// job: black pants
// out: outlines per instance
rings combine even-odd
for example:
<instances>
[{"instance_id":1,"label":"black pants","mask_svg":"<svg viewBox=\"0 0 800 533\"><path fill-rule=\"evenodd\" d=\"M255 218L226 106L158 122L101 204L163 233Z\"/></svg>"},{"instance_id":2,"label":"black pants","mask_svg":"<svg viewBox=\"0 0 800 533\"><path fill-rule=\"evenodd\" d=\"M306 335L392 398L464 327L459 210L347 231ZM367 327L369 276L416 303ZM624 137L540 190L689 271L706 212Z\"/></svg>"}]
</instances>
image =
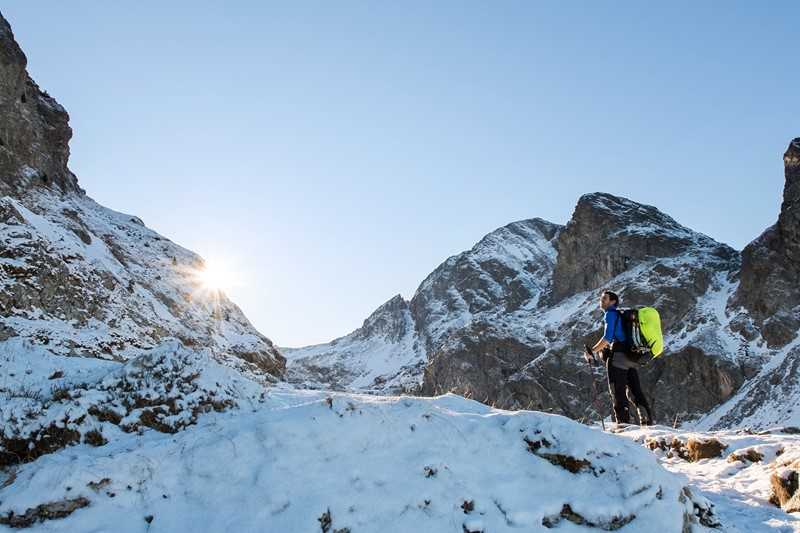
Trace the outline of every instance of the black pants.
<instances>
[{"instance_id":1,"label":"black pants","mask_svg":"<svg viewBox=\"0 0 800 533\"><path fill-rule=\"evenodd\" d=\"M630 389L639 417L640 425L652 425L652 418L649 404L641 388L638 372L635 368L624 369L613 366L609 357L606 362L609 389L613 402L614 415L617 423L630 423L629 404L626 389Z\"/></svg>"}]
</instances>

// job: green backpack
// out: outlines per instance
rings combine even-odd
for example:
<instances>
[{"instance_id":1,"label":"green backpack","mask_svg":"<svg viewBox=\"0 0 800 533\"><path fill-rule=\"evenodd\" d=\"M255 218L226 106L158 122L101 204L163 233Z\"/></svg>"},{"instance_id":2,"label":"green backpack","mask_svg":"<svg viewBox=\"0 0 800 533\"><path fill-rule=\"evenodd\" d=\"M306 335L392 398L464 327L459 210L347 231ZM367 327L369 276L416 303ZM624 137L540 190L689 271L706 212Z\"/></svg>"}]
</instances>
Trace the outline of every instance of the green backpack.
<instances>
[{"instance_id":1,"label":"green backpack","mask_svg":"<svg viewBox=\"0 0 800 533\"><path fill-rule=\"evenodd\" d=\"M654 307L643 307L631 309L619 309L622 320L624 330L629 340L630 353L640 356L651 353L653 358L657 357L664 352L664 344L659 313Z\"/></svg>"}]
</instances>

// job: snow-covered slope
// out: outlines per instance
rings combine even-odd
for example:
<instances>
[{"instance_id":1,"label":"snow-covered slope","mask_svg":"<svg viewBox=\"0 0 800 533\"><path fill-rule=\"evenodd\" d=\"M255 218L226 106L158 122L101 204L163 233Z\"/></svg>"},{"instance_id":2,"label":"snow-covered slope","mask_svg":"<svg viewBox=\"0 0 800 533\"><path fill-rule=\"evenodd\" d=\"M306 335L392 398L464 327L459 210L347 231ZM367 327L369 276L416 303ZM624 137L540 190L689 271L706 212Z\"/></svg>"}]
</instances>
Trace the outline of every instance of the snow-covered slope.
<instances>
[{"instance_id":1,"label":"snow-covered slope","mask_svg":"<svg viewBox=\"0 0 800 533\"><path fill-rule=\"evenodd\" d=\"M416 388L426 359L408 304L398 295L377 309L364 323L361 328L346 336L324 344L295 349L285 348L281 350L287 359L287 379L291 382L311 388L357 389L363 391L409 391Z\"/></svg>"},{"instance_id":2,"label":"snow-covered slope","mask_svg":"<svg viewBox=\"0 0 800 533\"><path fill-rule=\"evenodd\" d=\"M800 426L800 334L785 347L765 352L770 354L766 362L756 375L751 379L727 402L709 413L697 422L696 427L700 429L719 429L729 427L744 427L754 429L763 429L779 425Z\"/></svg>"},{"instance_id":3,"label":"snow-covered slope","mask_svg":"<svg viewBox=\"0 0 800 533\"><path fill-rule=\"evenodd\" d=\"M208 347L221 357L235 356L273 374L280 373L282 358L269 340L255 330L237 307L220 292L204 289L198 275L203 267L202 258L148 229L138 218L108 210L80 193L60 195L47 190L34 190L18 198L0 197L0 313L2 320L0 339L20 337L60 355L87 356L123 361L158 344L163 338L176 337L189 346Z\"/></svg>"},{"instance_id":4,"label":"snow-covered slope","mask_svg":"<svg viewBox=\"0 0 800 533\"><path fill-rule=\"evenodd\" d=\"M52 454L11 471L6 481L0 480L0 524L30 518L33 531L113 531L374 532L478 532L617 529L635 532L704 530L697 521L714 521L706 499L687 490L682 479L662 469L650 451L623 439L588 428L566 418L531 412L504 412L452 395L432 399L364 396L271 390L258 408L211 415L178 434L133 433L100 448L80 446ZM56 502L73 511L61 520L35 521Z\"/></svg>"},{"instance_id":5,"label":"snow-covered slope","mask_svg":"<svg viewBox=\"0 0 800 533\"><path fill-rule=\"evenodd\" d=\"M263 374L246 372L220 363L209 349L187 349L177 340L168 341L129 360L125 364L93 358L58 356L19 338L0 343L0 366L3 370L0 385L0 468L34 460L62 448L83 443L100 446L148 428L164 433L173 433L195 423L204 412L225 410L237 406L239 401L256 402L263 398Z\"/></svg>"},{"instance_id":6,"label":"snow-covered slope","mask_svg":"<svg viewBox=\"0 0 800 533\"><path fill-rule=\"evenodd\" d=\"M712 412L701 422L701 426L719 428L740 425L755 428L765 428L775 424L800 424L798 409L800 402L800 137L791 141L783 156L785 180L782 203L777 222L744 248L740 283L735 293L728 303L727 311L733 318L730 325L742 336L748 339L751 345L758 344L764 361L758 372L729 402Z\"/></svg>"}]
</instances>

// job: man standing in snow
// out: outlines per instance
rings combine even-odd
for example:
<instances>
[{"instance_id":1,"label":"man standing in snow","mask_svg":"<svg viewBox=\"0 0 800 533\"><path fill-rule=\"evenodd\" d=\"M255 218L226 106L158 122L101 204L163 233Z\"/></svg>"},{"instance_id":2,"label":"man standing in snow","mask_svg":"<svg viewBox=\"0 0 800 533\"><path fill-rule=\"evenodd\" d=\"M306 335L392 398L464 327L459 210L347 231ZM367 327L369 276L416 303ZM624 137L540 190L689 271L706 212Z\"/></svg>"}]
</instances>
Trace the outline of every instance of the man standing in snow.
<instances>
[{"instance_id":1,"label":"man standing in snow","mask_svg":"<svg viewBox=\"0 0 800 533\"><path fill-rule=\"evenodd\" d=\"M630 346L623 324L622 313L618 310L619 300L618 294L606 289L601 294L600 306L604 313L604 335L592 348L586 347L586 360L593 361L596 353L600 353L600 357L606 365L609 389L613 402L613 409L617 424L630 423L629 403L627 396L627 388L631 391L639 415L640 425L652 425L652 418L649 404L641 388L638 372L639 363L629 356Z\"/></svg>"}]
</instances>

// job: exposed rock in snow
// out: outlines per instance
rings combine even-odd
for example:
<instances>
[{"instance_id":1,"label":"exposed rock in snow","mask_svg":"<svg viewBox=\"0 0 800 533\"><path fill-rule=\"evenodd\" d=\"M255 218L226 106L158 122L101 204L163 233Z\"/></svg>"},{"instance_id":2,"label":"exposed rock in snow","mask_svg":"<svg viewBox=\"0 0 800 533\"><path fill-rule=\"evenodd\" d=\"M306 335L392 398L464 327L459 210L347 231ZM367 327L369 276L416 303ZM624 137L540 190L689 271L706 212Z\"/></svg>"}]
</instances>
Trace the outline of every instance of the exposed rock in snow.
<instances>
[{"instance_id":1,"label":"exposed rock in snow","mask_svg":"<svg viewBox=\"0 0 800 533\"><path fill-rule=\"evenodd\" d=\"M61 195L37 190L18 198L0 197L0 316L2 320L0 339L22 337L59 355L96 357L121 361L170 337L180 338L187 346L208 347L221 357L235 356L251 363L268 373L280 375L284 360L271 342L253 328L238 308L221 293L204 289L196 274L204 267L202 259L145 227L138 218L112 211L77 193Z\"/></svg>"},{"instance_id":2,"label":"exposed rock in snow","mask_svg":"<svg viewBox=\"0 0 800 533\"><path fill-rule=\"evenodd\" d=\"M722 261L733 261L737 255L731 248L716 242L704 235L691 231L654 207L604 193L586 194L579 199L573 215L566 227L560 234L557 242L558 258L553 276L552 301L558 301L583 291L595 289L642 264L657 258L667 258L696 255L701 251Z\"/></svg>"},{"instance_id":3,"label":"exposed rock in snow","mask_svg":"<svg viewBox=\"0 0 800 533\"><path fill-rule=\"evenodd\" d=\"M125 435L100 448L84 446L52 454L14 470L14 479L0 489L0 516L22 515L43 503L81 497L90 503L63 518L33 526L32 531L139 531L148 528L159 531L382 531L472 531L491 532L558 529L605 530L683 532L713 519L713 506L702 496L687 488L681 478L663 470L648 449L560 417L531 412L504 412L452 395L431 399L378 397L272 390L258 410L213 414L173 436L150 431Z\"/></svg>"},{"instance_id":4,"label":"exposed rock in snow","mask_svg":"<svg viewBox=\"0 0 800 533\"><path fill-rule=\"evenodd\" d=\"M235 369L216 362L208 349L187 349L176 340L168 341L155 349L147 350L123 364L90 358L56 356L17 337L0 344L0 366L3 370L0 388L0 467L35 460L41 456L81 442L101 446L123 434L150 428L163 433L173 433L195 423L201 413L226 410L244 401L250 404L264 400L264 387L258 380L263 374L248 374L245 368Z\"/></svg>"},{"instance_id":5,"label":"exposed rock in snow","mask_svg":"<svg viewBox=\"0 0 800 533\"><path fill-rule=\"evenodd\" d=\"M654 362L641 376L658 418L671 420L677 415L682 419L701 414L728 398L744 380L743 368L753 364L747 356L744 339L729 331L727 316L717 310L734 289L739 254L728 247L681 226L657 209L610 195L598 193L582 196L569 223L559 234L551 289L537 305L511 313L500 312L484 323L454 334L441 351L432 354L426 371L425 391L432 394L451 390L503 406L551 410L576 418L599 416L593 408L592 370L582 361L582 345L593 342L600 336L599 290L606 286L616 288L626 306L655 305L661 312L670 355ZM557 284L592 288L566 298L558 297ZM595 390L605 396L604 374L595 375ZM592 271L592 260L601 263L608 256L608 264ZM654 244L642 235L659 235ZM626 268L616 265L617 250ZM578 284L579 272L591 277Z\"/></svg>"},{"instance_id":6,"label":"exposed rock in snow","mask_svg":"<svg viewBox=\"0 0 800 533\"><path fill-rule=\"evenodd\" d=\"M26 61L5 20L0 16L0 191L0 422L0 467L30 461L73 445L105 446L109 441L146 428L172 433L196 422L201 413L228 409L243 401L258 402L265 384L275 382L283 375L285 360L269 340L253 328L242 312L219 291L205 289L199 280L203 259L146 228L141 219L106 209L86 196L67 167L70 132L67 113L49 96L41 92L25 71ZM17 517L23 522L5 522L14 525L65 512L74 500L61 498L41 502Z\"/></svg>"},{"instance_id":7,"label":"exposed rock in snow","mask_svg":"<svg viewBox=\"0 0 800 533\"><path fill-rule=\"evenodd\" d=\"M699 427L723 428L738 425L761 429L778 424L800 425L800 345L800 138L792 140L784 155L785 177L784 196L778 221L744 249L740 286L730 301L728 311L733 317L730 325L743 336L757 340L761 335L770 348L764 358L766 362L755 376L727 403L706 416Z\"/></svg>"},{"instance_id":8,"label":"exposed rock in snow","mask_svg":"<svg viewBox=\"0 0 800 533\"><path fill-rule=\"evenodd\" d=\"M422 393L432 395L452 391L501 407L549 410L578 419L599 417L594 405L608 405L604 373L589 368L581 358L583 344L597 340L601 326L597 300L600 289L608 286L621 294L624 306L656 306L661 313L667 352L642 370L642 381L658 419L670 423L699 421L699 428L720 428L744 425L760 429L777 424L800 424L795 406L800 403L800 284L800 214L800 140L794 139L784 155L786 183L779 222L744 249L744 265L738 251L683 226L658 209L604 193L582 195L570 221L563 227L536 219L509 225L488 235L471 250L447 260L424 281L408 305L416 330L405 345L360 333L357 350L341 340L295 352L313 357L298 359L293 368L294 379L339 389L358 389L362 384L337 378L354 374L349 368L369 368L372 353L392 352L392 358L378 357L383 376L403 375L405 390L417 371L424 368ZM394 372L383 363L394 360L405 365L411 359L417 364ZM381 391L380 378L362 390ZM402 346L413 346L413 355Z\"/></svg>"},{"instance_id":9,"label":"exposed rock in snow","mask_svg":"<svg viewBox=\"0 0 800 533\"><path fill-rule=\"evenodd\" d=\"M686 476L695 493L709 499L714 505L715 517L720 523L720 529L727 532L784 531L800 531L800 515L789 515L778 507L774 487L774 477L788 478L792 472L800 472L800 429L789 427L777 427L757 433L746 430L733 430L704 433L674 429L661 426L646 428L630 426L621 430L618 435L631 439L652 450L666 469ZM689 442L716 443L715 451L723 452L696 461L681 451ZM786 502L792 497L787 494Z\"/></svg>"},{"instance_id":10,"label":"exposed rock in snow","mask_svg":"<svg viewBox=\"0 0 800 533\"><path fill-rule=\"evenodd\" d=\"M420 285L410 303L417 326L425 340L429 353L440 349L452 333L479 323L492 322L498 314L505 314L536 307L549 285L556 258L554 243L561 229L559 225L535 218L509 224L485 236L470 250L450 258L431 273Z\"/></svg>"}]
</instances>

